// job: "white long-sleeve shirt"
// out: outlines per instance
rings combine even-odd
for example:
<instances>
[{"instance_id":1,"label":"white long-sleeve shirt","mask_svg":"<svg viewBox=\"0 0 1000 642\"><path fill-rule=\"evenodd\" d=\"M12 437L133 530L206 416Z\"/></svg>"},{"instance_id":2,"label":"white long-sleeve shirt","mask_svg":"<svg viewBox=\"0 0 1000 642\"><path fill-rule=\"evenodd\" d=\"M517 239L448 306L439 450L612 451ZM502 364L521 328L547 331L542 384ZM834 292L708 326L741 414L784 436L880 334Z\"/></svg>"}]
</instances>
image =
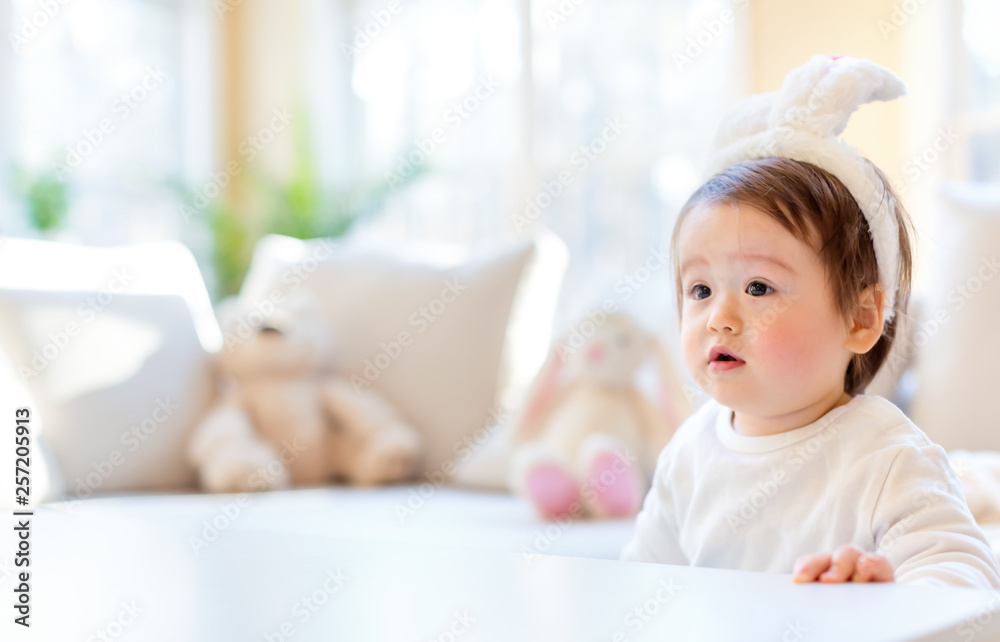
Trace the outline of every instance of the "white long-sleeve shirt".
<instances>
[{"instance_id":1,"label":"white long-sleeve shirt","mask_svg":"<svg viewBox=\"0 0 1000 642\"><path fill-rule=\"evenodd\" d=\"M807 426L775 435L754 437L737 434L732 423L732 410L710 399L684 422L659 456L652 486L637 518L635 535L620 554L623 560L785 573L792 573L795 560L804 553L831 552L842 544L852 544L865 551L877 551L889 558L898 582L989 588L1000 588L1000 567L986 539L968 509L958 481L943 449L929 440L893 403L879 396L858 395Z\"/></svg>"}]
</instances>

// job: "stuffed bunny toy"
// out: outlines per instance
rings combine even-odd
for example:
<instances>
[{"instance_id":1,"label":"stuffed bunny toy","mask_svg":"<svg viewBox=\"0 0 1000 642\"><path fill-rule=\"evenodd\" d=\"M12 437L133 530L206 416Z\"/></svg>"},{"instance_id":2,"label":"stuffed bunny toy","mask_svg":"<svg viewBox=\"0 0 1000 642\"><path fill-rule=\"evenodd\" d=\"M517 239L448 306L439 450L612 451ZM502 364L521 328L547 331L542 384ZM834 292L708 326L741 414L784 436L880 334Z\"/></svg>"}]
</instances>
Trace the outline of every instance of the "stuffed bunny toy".
<instances>
[{"instance_id":1,"label":"stuffed bunny toy","mask_svg":"<svg viewBox=\"0 0 1000 642\"><path fill-rule=\"evenodd\" d=\"M222 397L195 429L189 448L189 460L197 468L202 489L212 492L262 491L286 487L323 484L336 479L363 486L399 481L413 475L422 449L420 436L383 397L369 388L355 391L347 379L330 374L326 369L331 342L313 303L301 297L278 307L256 328L238 319L251 317L248 310L235 303L221 313L227 343L216 359L225 381Z\"/></svg>"},{"instance_id":2,"label":"stuffed bunny toy","mask_svg":"<svg viewBox=\"0 0 1000 642\"><path fill-rule=\"evenodd\" d=\"M556 345L539 374L513 430L511 442L514 447L508 481L513 491L528 498L543 518L552 519L569 516L624 517L637 513L653 472L656 456L676 429L692 410L689 400L683 395L674 367L663 345L623 313L605 314L603 324L589 323L594 330L587 339L575 331L578 345L575 349L567 339ZM655 408L635 383L637 373L649 354L656 356L664 393L663 408Z\"/></svg>"}]
</instances>

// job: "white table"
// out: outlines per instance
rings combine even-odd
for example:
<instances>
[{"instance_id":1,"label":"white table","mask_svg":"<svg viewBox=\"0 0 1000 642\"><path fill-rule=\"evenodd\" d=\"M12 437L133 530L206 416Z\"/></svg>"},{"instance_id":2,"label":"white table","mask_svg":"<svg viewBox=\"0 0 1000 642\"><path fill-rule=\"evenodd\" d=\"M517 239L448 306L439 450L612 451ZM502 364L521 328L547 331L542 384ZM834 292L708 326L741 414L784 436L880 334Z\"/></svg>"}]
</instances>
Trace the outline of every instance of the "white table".
<instances>
[{"instance_id":1,"label":"white table","mask_svg":"<svg viewBox=\"0 0 1000 642\"><path fill-rule=\"evenodd\" d=\"M407 543L375 542L271 532L227 531L196 556L187 540L190 531L147 521L115 520L113 529L100 521L43 509L34 514L32 544L32 627L29 633L11 624L13 610L5 605L0 640L86 641L91 639L200 642L282 640L448 641L507 640L767 640L802 641L923 640L1000 640L1000 595L980 591L889 585L795 585L788 576L562 557L481 551ZM4 605L12 604L10 577L0 583ZM0 545L10 546L9 526Z\"/></svg>"}]
</instances>

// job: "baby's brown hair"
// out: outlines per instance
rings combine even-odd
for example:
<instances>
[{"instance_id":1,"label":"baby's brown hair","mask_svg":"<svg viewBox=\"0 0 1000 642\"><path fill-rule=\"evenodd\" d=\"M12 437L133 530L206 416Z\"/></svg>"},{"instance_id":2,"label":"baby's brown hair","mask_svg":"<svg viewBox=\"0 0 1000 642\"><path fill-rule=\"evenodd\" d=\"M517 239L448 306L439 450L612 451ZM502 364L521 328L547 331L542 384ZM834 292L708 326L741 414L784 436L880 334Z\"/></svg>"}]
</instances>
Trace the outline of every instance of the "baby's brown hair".
<instances>
[{"instance_id":1,"label":"baby's brown hair","mask_svg":"<svg viewBox=\"0 0 1000 642\"><path fill-rule=\"evenodd\" d=\"M845 323L857 312L860 295L865 288L879 283L878 265L867 221L857 202L847 188L832 174L814 165L785 158L772 157L738 163L715 175L694 192L682 209L674 225L671 246L679 319L682 311L683 298L677 243L678 233L686 214L696 206L707 204L746 204L768 214L799 240L817 249L837 306ZM885 175L865 159L885 185L898 226L900 265L893 319L884 324L882 335L872 349L863 354L855 354L845 372L844 389L850 395L861 394L887 359L896 337L898 325L906 312L910 293L912 268L911 241L913 237L912 223Z\"/></svg>"}]
</instances>

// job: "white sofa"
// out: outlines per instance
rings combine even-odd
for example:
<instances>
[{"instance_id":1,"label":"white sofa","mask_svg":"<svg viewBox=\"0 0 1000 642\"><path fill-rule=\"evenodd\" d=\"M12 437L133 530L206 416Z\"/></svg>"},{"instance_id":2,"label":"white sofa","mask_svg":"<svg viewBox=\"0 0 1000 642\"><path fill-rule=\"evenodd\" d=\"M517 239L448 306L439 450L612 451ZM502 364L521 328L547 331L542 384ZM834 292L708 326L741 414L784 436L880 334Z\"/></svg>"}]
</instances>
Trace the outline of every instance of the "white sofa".
<instances>
[{"instance_id":1,"label":"white sofa","mask_svg":"<svg viewBox=\"0 0 1000 642\"><path fill-rule=\"evenodd\" d=\"M356 332L360 321L340 311L350 305L369 329L368 343L393 334L400 313L421 302L420 286L433 292L445 274L458 275L470 285L465 309L455 305L426 334L430 347L446 353L435 358L436 380L424 373L426 355L405 355L375 382L389 397L401 403L429 438L425 475L409 484L376 488L323 487L240 495L213 495L196 492L194 471L186 464L186 436L211 402L210 354L224 347L199 271L188 251L177 243L104 250L9 238L0 248L0 358L0 412L9 417L21 405L33 409L32 505L40 512L96 519L109 528L137 521L186 533L194 553L230 532L261 531L402 542L426 542L459 547L528 553L545 553L613 559L632 534L633 520L543 523L524 500L504 492L504 466L494 438L461 473L466 489L443 483L438 473L467 436L483 430L485 411L524 388L547 351L548 332L565 261L565 251L551 239L540 239L467 262L458 257L388 257L383 253L348 245L317 256L322 246L272 236L259 248L241 298L266 302L270 286L297 264L311 267L301 284L323 295L337 333ZM475 326L476 362L493 361L490 373L468 373L463 398L445 404L466 364L446 352L455 344L464 352L472 349L457 336L463 324ZM342 347L346 360L362 364L372 349L353 340ZM336 285L362 262L368 271L338 290ZM387 280L405 288L410 298L384 292ZM0 492L6 504L14 493L5 475ZM69 531L46 536L54 543L74 535ZM326 266L322 270L303 262L316 258ZM375 308L385 310L383 318L372 317Z\"/></svg>"}]
</instances>

